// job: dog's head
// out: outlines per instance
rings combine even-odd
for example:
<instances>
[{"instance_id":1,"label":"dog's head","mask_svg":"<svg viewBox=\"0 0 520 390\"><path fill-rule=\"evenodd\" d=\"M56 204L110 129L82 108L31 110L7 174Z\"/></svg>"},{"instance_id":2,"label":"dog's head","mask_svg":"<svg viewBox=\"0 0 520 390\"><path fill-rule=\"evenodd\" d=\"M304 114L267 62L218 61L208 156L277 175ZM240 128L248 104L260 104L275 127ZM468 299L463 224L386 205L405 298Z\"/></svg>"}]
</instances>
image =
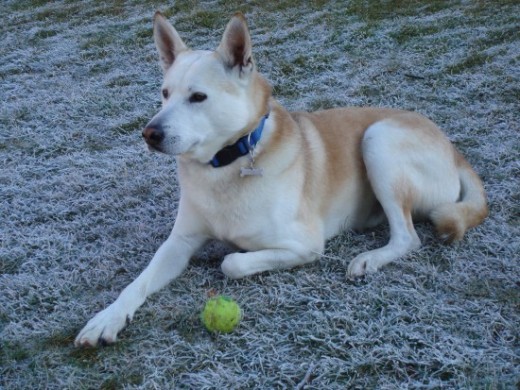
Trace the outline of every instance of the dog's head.
<instances>
[{"instance_id":1,"label":"dog's head","mask_svg":"<svg viewBox=\"0 0 520 390\"><path fill-rule=\"evenodd\" d=\"M268 101L270 94L270 86L257 72L252 56L251 40L246 21L242 14L236 14L227 25L221 43L215 51L190 50L182 40L177 32L161 13L157 12L154 17L154 40L160 56L160 62L164 72L164 79L161 92L162 96L162 108L151 120L143 131L143 137L151 149L170 154L187 156L202 163L207 163L218 151L252 130L268 109Z\"/></svg>"}]
</instances>

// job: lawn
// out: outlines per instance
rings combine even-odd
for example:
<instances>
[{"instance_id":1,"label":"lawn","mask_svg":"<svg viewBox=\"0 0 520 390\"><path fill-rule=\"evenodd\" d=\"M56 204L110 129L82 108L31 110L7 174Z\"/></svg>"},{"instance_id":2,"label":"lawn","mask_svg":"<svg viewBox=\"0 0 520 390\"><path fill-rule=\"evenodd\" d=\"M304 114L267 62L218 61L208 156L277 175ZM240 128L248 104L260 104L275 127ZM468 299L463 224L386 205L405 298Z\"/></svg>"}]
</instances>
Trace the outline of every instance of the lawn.
<instances>
[{"instance_id":1,"label":"lawn","mask_svg":"<svg viewBox=\"0 0 520 390\"><path fill-rule=\"evenodd\" d=\"M518 389L520 382L520 2L513 0L481 1L460 0L230 1L84 1L4 0L0 6L0 309L0 389L463 389ZM141 129L159 108L161 73L152 37L151 19L156 8L165 13L191 47L215 49L229 17L239 9L248 16L257 65L272 84L275 96L290 110L311 110L348 105L386 106L419 111L438 123L483 179L489 199L490 217L454 246L439 243L428 223L417 225L423 248L364 279L351 280L345 275L349 261L357 254L386 244L388 226L364 232L346 232L328 242L325 255L315 264L291 270L269 273L236 281L223 277L219 262L230 249L214 242L197 254L184 275L145 303L116 345L98 349L76 349L72 340L89 318L114 300L120 291L141 272L172 228L179 197L174 158L147 152L141 137ZM210 335L201 324L198 316L207 298L217 292L236 298L245 316L233 334Z\"/></svg>"}]
</instances>

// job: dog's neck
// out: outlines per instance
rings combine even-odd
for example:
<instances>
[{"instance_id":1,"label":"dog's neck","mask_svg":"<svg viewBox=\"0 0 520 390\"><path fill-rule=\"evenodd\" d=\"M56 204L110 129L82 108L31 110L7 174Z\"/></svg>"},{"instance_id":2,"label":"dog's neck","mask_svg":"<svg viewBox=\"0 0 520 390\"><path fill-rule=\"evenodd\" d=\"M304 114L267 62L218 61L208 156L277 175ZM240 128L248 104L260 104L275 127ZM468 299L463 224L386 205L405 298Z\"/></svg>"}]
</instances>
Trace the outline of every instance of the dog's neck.
<instances>
[{"instance_id":1,"label":"dog's neck","mask_svg":"<svg viewBox=\"0 0 520 390\"><path fill-rule=\"evenodd\" d=\"M215 154L215 155L209 163L212 167L217 168L223 167L229 165L239 158L251 153L258 142L261 138L266 119L269 117L269 112L262 117L258 126L251 132L240 138L233 144L225 147Z\"/></svg>"}]
</instances>

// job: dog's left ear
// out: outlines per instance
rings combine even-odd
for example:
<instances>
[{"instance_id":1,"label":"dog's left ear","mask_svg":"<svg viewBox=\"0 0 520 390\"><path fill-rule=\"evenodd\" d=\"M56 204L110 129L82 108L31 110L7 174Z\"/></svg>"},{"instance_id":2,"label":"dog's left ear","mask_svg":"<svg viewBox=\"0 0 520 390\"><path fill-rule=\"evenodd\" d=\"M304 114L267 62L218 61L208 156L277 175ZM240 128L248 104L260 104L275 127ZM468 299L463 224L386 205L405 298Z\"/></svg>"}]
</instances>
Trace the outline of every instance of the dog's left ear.
<instances>
[{"instance_id":1,"label":"dog's left ear","mask_svg":"<svg viewBox=\"0 0 520 390\"><path fill-rule=\"evenodd\" d=\"M235 14L226 27L222 40L217 50L217 51L223 58L225 62L230 68L239 67L241 75L245 71L253 69L254 65L252 57L252 48L250 35L246 20L243 14L239 12Z\"/></svg>"}]
</instances>

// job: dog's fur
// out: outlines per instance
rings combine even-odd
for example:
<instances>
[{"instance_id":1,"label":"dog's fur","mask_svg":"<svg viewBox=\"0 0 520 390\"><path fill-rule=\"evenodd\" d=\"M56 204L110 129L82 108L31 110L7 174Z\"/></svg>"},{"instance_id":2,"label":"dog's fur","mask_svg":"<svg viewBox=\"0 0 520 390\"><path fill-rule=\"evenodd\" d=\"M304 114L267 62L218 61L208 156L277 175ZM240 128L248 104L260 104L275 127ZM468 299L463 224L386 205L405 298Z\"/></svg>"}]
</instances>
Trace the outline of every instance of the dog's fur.
<instances>
[{"instance_id":1,"label":"dog's fur","mask_svg":"<svg viewBox=\"0 0 520 390\"><path fill-rule=\"evenodd\" d=\"M272 98L269 84L258 74L252 58L251 40L244 17L239 13L231 19L216 52L190 51L176 31L159 12L154 18L154 37L164 72L163 107L142 133L151 149L177 156L181 197L176 221L170 236L159 249L146 270L123 291L115 302L92 318L76 338L76 346L89 346L114 342L118 333L148 296L179 276L196 250L211 238L227 241L246 251L226 255L221 268L228 277L239 278L266 271L289 268L314 261L323 250L325 241L343 229L372 227L386 219L390 227L390 239L387 246L360 254L351 261L347 272L355 277L373 271L421 246L411 218L430 218L444 240L460 240L467 229L480 224L488 212L481 180L433 122L418 114L399 110L372 108L346 108L307 113L289 113ZM223 167L215 168L207 164L219 150L251 132L269 111L262 136L249 159L246 155ZM240 168L251 164L254 158L254 169L263 169L263 175L241 177Z\"/></svg>"}]
</instances>

